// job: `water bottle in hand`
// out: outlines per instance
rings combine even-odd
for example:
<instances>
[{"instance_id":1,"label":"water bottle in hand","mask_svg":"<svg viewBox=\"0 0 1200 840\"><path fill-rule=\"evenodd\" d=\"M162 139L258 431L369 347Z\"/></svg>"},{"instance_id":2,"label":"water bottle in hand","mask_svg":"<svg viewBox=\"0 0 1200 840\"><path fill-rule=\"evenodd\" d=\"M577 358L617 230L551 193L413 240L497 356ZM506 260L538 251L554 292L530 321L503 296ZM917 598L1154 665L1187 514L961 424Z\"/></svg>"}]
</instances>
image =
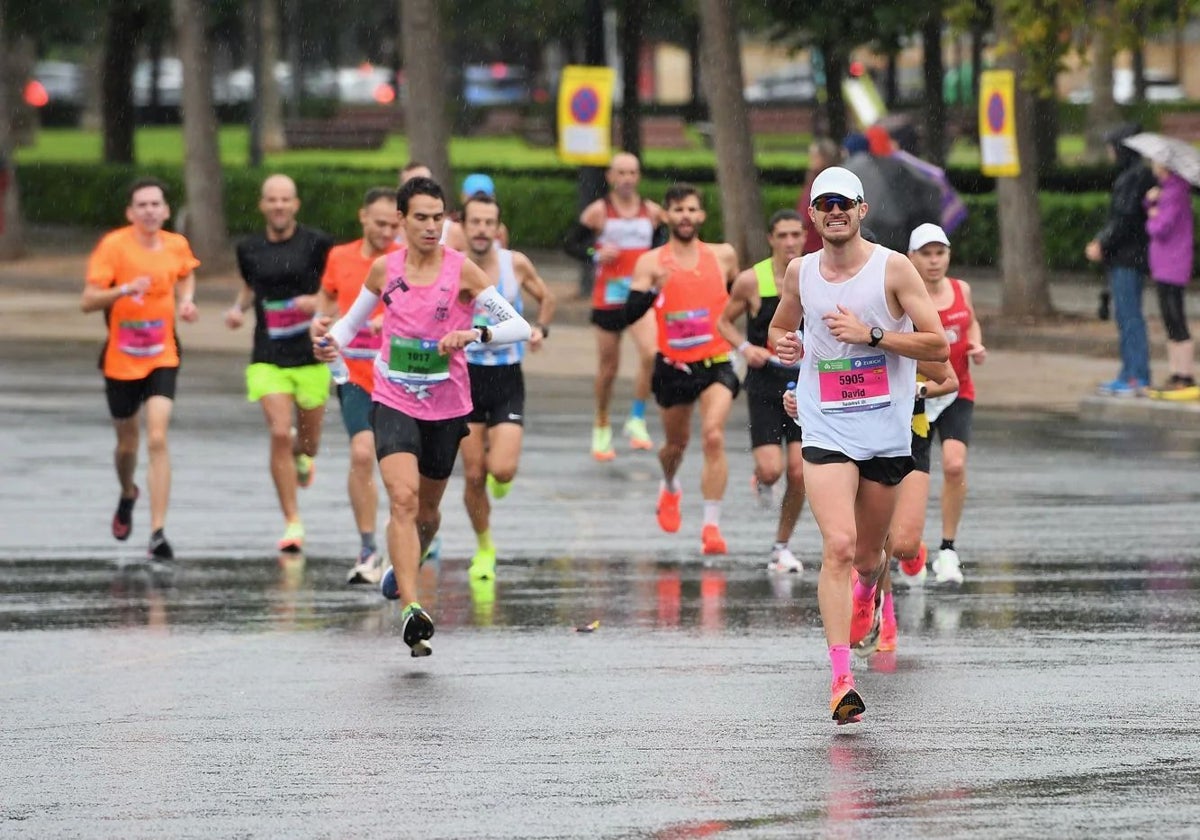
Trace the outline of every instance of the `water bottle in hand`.
<instances>
[{"instance_id":1,"label":"water bottle in hand","mask_svg":"<svg viewBox=\"0 0 1200 840\"><path fill-rule=\"evenodd\" d=\"M334 383L338 385L346 384L349 380L350 375L348 367L343 356L338 352L332 361L326 362L331 372ZM322 339L321 346L328 346L328 342Z\"/></svg>"}]
</instances>

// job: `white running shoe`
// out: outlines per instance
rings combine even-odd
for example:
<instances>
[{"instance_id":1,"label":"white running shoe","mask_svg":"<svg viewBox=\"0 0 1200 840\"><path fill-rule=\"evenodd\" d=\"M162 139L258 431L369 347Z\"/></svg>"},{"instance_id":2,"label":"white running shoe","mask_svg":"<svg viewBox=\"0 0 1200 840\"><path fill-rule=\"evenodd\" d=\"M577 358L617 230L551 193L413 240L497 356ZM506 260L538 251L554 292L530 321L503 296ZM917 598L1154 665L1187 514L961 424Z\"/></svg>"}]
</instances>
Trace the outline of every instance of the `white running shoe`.
<instances>
[{"instance_id":1,"label":"white running shoe","mask_svg":"<svg viewBox=\"0 0 1200 840\"><path fill-rule=\"evenodd\" d=\"M933 570L937 584L962 584L964 579L959 558L957 552L952 549L941 549L933 562Z\"/></svg>"},{"instance_id":2,"label":"white running shoe","mask_svg":"<svg viewBox=\"0 0 1200 840\"><path fill-rule=\"evenodd\" d=\"M767 568L769 572L778 573L800 573L804 570L802 564L786 546L782 548L773 548L771 555L771 559Z\"/></svg>"},{"instance_id":3,"label":"white running shoe","mask_svg":"<svg viewBox=\"0 0 1200 840\"><path fill-rule=\"evenodd\" d=\"M383 572L383 557L379 552L368 549L363 549L354 566L350 571L347 578L347 584L367 584L374 585L380 582Z\"/></svg>"}]
</instances>

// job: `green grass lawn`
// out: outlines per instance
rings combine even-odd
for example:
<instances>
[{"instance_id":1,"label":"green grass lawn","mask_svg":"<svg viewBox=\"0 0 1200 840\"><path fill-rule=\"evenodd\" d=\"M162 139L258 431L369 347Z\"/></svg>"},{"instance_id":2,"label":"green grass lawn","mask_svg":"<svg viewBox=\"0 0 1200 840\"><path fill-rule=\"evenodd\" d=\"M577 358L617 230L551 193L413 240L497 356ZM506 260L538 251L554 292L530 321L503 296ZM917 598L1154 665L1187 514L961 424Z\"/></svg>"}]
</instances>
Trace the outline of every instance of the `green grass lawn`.
<instances>
[{"instance_id":1,"label":"green grass lawn","mask_svg":"<svg viewBox=\"0 0 1200 840\"><path fill-rule=\"evenodd\" d=\"M458 171L494 169L501 162L505 168L535 169L561 167L554 147L532 146L518 136L451 139L450 164ZM266 167L283 170L290 166L326 166L330 168L396 170L409 158L407 139L402 135L391 135L380 150L296 150L266 156ZM103 151L100 133L78 129L44 129L38 132L35 144L20 150L16 159L23 166L42 162L77 163L100 162ZM135 157L139 163L183 164L183 146L179 126L140 127L135 134ZM756 161L760 167L805 169L806 165L810 135L764 135L756 138ZM657 168L715 166L714 151L704 146L698 133L691 132L696 146L690 149L648 149L643 155L646 166ZM224 166L245 167L248 161L248 132L244 126L223 126L220 131L221 158ZM978 166L980 156L976 147L960 139L950 151L950 164L958 166ZM1083 150L1083 137L1070 134L1059 139L1060 158L1067 162L1078 160Z\"/></svg>"}]
</instances>

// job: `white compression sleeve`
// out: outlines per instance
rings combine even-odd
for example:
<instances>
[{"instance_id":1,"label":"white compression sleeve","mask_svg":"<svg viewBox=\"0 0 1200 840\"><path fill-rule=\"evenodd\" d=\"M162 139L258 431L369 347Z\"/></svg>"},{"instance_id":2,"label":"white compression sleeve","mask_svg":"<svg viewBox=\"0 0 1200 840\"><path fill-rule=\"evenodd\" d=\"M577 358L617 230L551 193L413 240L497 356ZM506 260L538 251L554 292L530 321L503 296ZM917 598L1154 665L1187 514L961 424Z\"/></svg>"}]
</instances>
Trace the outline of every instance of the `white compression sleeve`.
<instances>
[{"instance_id":1,"label":"white compression sleeve","mask_svg":"<svg viewBox=\"0 0 1200 840\"><path fill-rule=\"evenodd\" d=\"M344 348L354 337L360 328L368 319L380 301L380 296L372 292L364 286L352 306L344 316L334 323L328 333L336 343L339 348Z\"/></svg>"},{"instance_id":2,"label":"white compression sleeve","mask_svg":"<svg viewBox=\"0 0 1200 840\"><path fill-rule=\"evenodd\" d=\"M524 320L494 286L490 286L476 297L476 303L487 311L496 324L490 327L491 337L489 345L511 344L527 340L531 337L531 328L528 322Z\"/></svg>"}]
</instances>

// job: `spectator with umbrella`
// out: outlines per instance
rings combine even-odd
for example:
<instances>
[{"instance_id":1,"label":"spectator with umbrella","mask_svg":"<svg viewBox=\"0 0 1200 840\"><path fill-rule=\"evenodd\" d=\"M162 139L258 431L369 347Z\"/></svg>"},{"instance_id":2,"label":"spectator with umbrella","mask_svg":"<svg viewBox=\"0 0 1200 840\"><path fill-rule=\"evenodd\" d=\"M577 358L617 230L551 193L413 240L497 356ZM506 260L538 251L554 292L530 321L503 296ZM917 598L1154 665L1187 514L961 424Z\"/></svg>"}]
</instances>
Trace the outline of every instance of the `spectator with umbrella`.
<instances>
[{"instance_id":1,"label":"spectator with umbrella","mask_svg":"<svg viewBox=\"0 0 1200 840\"><path fill-rule=\"evenodd\" d=\"M1150 274L1155 283L1161 312L1168 339L1168 362L1170 377L1161 387L1148 392L1151 397L1172 400L1200 400L1200 389L1194 379L1194 348L1188 328L1184 304L1186 287L1191 277L1194 254L1194 218L1190 193L1191 182L1200 185L1200 152L1185 142L1153 133L1142 133L1126 139L1123 144L1151 160L1151 169L1158 183L1146 192L1143 204L1147 215L1146 229L1149 237L1148 255Z\"/></svg>"},{"instance_id":2,"label":"spectator with umbrella","mask_svg":"<svg viewBox=\"0 0 1200 840\"><path fill-rule=\"evenodd\" d=\"M881 244L900 253L906 253L910 231L924 223L938 223L941 216L941 196L937 184L893 157L894 145L886 131L880 126L873 126L864 134L851 133L842 141L848 157L842 165L860 178L866 195L871 195L871 227Z\"/></svg>"}]
</instances>

